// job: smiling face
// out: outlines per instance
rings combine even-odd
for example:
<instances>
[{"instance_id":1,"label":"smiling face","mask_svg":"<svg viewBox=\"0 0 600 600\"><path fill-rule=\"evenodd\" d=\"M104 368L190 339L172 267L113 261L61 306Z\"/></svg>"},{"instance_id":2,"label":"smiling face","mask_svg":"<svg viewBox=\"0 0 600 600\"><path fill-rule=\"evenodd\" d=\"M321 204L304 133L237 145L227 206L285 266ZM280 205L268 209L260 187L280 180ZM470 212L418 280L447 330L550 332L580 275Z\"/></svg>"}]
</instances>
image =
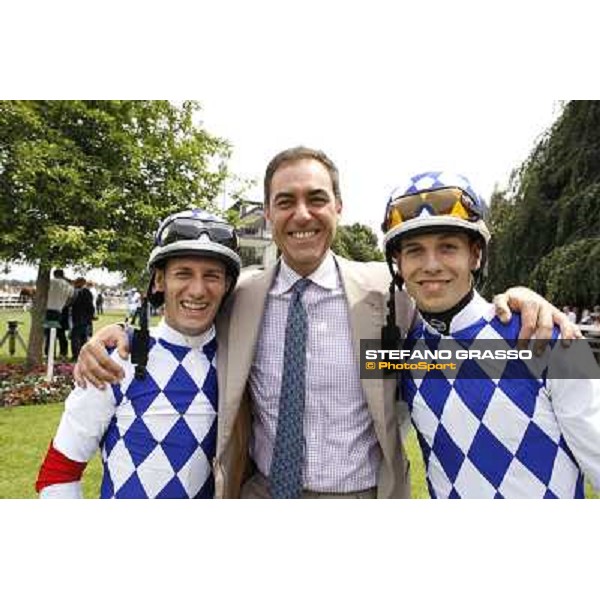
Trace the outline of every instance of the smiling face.
<instances>
[{"instance_id":1,"label":"smiling face","mask_svg":"<svg viewBox=\"0 0 600 600\"><path fill-rule=\"evenodd\" d=\"M316 270L325 256L332 243L341 210L341 203L335 197L330 176L325 166L315 159L301 159L285 163L275 171L271 181L269 203L266 210L266 216L271 221L274 240L280 249L287 264L301 276L307 276Z\"/></svg>"},{"instance_id":2,"label":"smiling face","mask_svg":"<svg viewBox=\"0 0 600 600\"><path fill-rule=\"evenodd\" d=\"M456 305L470 290L472 283L472 271L478 268L481 254L479 245L471 240L466 233L435 233L410 237L402 242L400 250L395 254L398 269L404 279L408 293L414 298L419 309L428 312L437 313L445 311Z\"/></svg>"},{"instance_id":3,"label":"smiling face","mask_svg":"<svg viewBox=\"0 0 600 600\"><path fill-rule=\"evenodd\" d=\"M210 328L229 285L224 264L220 261L208 258L193 257L169 258L164 269L157 269L155 283L155 290L164 292L164 314L166 323L171 327L184 335L191 336L197 336Z\"/></svg>"}]
</instances>

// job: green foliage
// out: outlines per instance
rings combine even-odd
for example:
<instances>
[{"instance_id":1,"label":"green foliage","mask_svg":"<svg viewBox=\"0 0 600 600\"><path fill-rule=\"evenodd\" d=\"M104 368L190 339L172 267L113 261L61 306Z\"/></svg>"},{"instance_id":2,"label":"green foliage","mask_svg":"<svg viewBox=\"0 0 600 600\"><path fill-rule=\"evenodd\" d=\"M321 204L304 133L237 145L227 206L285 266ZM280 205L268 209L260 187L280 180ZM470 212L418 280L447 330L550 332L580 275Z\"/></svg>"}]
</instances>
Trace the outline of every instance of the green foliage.
<instances>
[{"instance_id":1,"label":"green foliage","mask_svg":"<svg viewBox=\"0 0 600 600\"><path fill-rule=\"evenodd\" d=\"M490 221L493 236L489 260L489 277L484 290L486 294L497 293L514 284L530 285L556 303L590 305L597 303L600 290L598 283L598 257L600 238L600 101L573 101L566 104L560 117L539 142L526 162L513 174L512 187L515 193L511 195L498 193L492 203Z\"/></svg>"},{"instance_id":2,"label":"green foliage","mask_svg":"<svg viewBox=\"0 0 600 600\"><path fill-rule=\"evenodd\" d=\"M360 262L377 261L383 261L384 257L378 246L378 242L376 234L367 226L359 223L354 223L353 225L347 226L342 225L338 226L336 234L332 244L332 248L335 253L346 258Z\"/></svg>"},{"instance_id":3,"label":"green foliage","mask_svg":"<svg viewBox=\"0 0 600 600\"><path fill-rule=\"evenodd\" d=\"M217 195L227 172L222 165L229 152L226 142L209 134L194 124L193 116L199 105L190 101L176 106L165 101L1 101L0 106L0 199L3 209L0 213L0 257L7 260L21 260L48 265L70 265L101 266L130 273L139 272L148 253L157 220L176 210L192 205L203 206L210 204ZM221 159L220 166L214 167L215 159Z\"/></svg>"},{"instance_id":4,"label":"green foliage","mask_svg":"<svg viewBox=\"0 0 600 600\"><path fill-rule=\"evenodd\" d=\"M585 238L569 244L557 247L541 260L532 273L530 279L532 286L545 296L549 300L557 305L574 304L583 307L597 305L600 301L600 238Z\"/></svg>"}]
</instances>

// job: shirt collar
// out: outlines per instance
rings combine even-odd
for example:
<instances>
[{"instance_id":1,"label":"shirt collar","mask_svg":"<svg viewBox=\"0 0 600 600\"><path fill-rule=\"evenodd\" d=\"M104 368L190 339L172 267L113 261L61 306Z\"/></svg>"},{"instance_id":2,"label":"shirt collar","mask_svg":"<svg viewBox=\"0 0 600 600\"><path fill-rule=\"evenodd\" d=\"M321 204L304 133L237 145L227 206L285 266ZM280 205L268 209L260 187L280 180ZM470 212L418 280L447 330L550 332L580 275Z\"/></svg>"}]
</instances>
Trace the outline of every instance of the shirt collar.
<instances>
[{"instance_id":1,"label":"shirt collar","mask_svg":"<svg viewBox=\"0 0 600 600\"><path fill-rule=\"evenodd\" d=\"M450 325L450 332L453 333L466 328L478 321L483 317L490 317L490 308L492 316L494 313L493 306L491 307L489 303L475 290L474 293L473 298L453 319Z\"/></svg>"},{"instance_id":2,"label":"shirt collar","mask_svg":"<svg viewBox=\"0 0 600 600\"><path fill-rule=\"evenodd\" d=\"M213 324L208 330L197 336L187 336L169 326L163 318L152 332L155 336L175 345L195 348L199 348L204 346L212 340L215 336L215 328Z\"/></svg>"},{"instance_id":3,"label":"shirt collar","mask_svg":"<svg viewBox=\"0 0 600 600\"><path fill-rule=\"evenodd\" d=\"M328 251L324 259L317 268L305 278L325 289L334 290L339 286L339 280L337 270L337 266L332 252ZM289 291L294 284L302 277L289 266L282 257L279 271L272 291L277 294L283 294Z\"/></svg>"}]
</instances>

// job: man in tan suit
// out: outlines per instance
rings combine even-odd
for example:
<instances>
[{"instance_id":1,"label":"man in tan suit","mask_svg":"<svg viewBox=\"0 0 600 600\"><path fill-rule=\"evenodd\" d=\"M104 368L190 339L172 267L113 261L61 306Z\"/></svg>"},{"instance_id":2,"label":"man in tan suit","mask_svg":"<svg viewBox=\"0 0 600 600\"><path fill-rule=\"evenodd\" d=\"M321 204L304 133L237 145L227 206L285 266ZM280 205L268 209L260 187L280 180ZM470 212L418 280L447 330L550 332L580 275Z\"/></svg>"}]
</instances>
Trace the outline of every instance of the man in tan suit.
<instances>
[{"instance_id":1,"label":"man in tan suit","mask_svg":"<svg viewBox=\"0 0 600 600\"><path fill-rule=\"evenodd\" d=\"M303 497L409 497L408 465L400 439L394 380L359 380L358 357L360 339L379 339L384 321L390 274L383 263L356 263L333 255L330 249L341 208L337 169L323 153L299 147L277 155L267 169L265 181L265 212L272 225L274 238L282 253L282 259L274 266L241 282L230 304L222 312L218 320L220 413L215 471L217 496L236 497L245 479L250 478L242 490L243 497L268 497L270 464L275 442L283 363L284 326L291 284L302 276L312 281L304 297L309 313L307 370L308 376L305 409ZM400 295L396 312L405 331L414 313L407 295ZM332 383L309 376L318 372ZM328 465L318 459L328 455Z\"/></svg>"},{"instance_id":2,"label":"man in tan suit","mask_svg":"<svg viewBox=\"0 0 600 600\"><path fill-rule=\"evenodd\" d=\"M219 334L219 378L220 402L217 453L215 464L216 496L235 497L238 493L242 483L256 468L248 455L251 428L252 402L255 406L258 402L253 398L249 381L252 369L261 369L255 362L255 353L261 333L261 325L268 294L277 275L279 264L244 281L237 288L233 301L221 315L217 323ZM359 489L343 492L314 490L305 497L348 495L352 497L360 497L361 493L374 497L409 497L408 465L399 436L399 420L395 398L396 382L391 379L369 379L361 382L376 441L381 451L376 484L369 493ZM379 339L384 321L389 274L382 264L374 263L356 263L340 257L335 257L346 299L356 368L355 378L358 378L358 356L360 339ZM250 480L244 495L262 497L266 491L264 484L267 474L258 472L258 482ZM409 324L412 307L401 297L398 308L405 328ZM363 401L362 396L351 400L358 403Z\"/></svg>"},{"instance_id":3,"label":"man in tan suit","mask_svg":"<svg viewBox=\"0 0 600 600\"><path fill-rule=\"evenodd\" d=\"M342 207L337 168L324 153L300 146L280 153L268 165L265 177L265 213L272 225L274 239L283 257L274 267L241 281L229 302L223 306L217 320L218 346L219 416L217 450L214 464L216 496L256 498L279 497L332 498L407 498L410 494L407 462L401 442L395 381L391 380L360 380L358 355L360 339L379 339L384 321L390 276L384 263L357 263L334 256L330 249ZM306 322L302 394L300 488L293 493L274 491L271 472L275 456L286 443L279 440L285 383L287 324L294 298L299 298ZM93 383L114 380L119 374L99 351L97 342L82 353L83 363L77 370L78 382L85 376ZM401 329L406 332L413 316L413 307L404 291L396 296L396 316ZM535 322L540 298L531 292L510 295L524 307L524 323ZM546 302L543 324L551 328L552 314ZM104 340L119 338L113 330L113 335L103 335ZM303 282L302 292L295 293L299 280ZM122 333L118 343L125 344Z\"/></svg>"}]
</instances>

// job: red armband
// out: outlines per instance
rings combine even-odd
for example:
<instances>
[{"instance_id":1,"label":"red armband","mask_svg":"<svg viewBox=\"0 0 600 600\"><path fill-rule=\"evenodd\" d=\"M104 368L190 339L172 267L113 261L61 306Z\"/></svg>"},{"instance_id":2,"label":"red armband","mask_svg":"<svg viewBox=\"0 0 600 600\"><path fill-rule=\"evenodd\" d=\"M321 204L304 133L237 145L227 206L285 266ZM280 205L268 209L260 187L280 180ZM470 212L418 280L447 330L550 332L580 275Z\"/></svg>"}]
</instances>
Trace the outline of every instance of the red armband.
<instances>
[{"instance_id":1,"label":"red armband","mask_svg":"<svg viewBox=\"0 0 600 600\"><path fill-rule=\"evenodd\" d=\"M52 441L40 470L35 488L38 493L47 486L59 483L68 483L80 480L87 463L83 462L78 462L70 459L54 448Z\"/></svg>"}]
</instances>

